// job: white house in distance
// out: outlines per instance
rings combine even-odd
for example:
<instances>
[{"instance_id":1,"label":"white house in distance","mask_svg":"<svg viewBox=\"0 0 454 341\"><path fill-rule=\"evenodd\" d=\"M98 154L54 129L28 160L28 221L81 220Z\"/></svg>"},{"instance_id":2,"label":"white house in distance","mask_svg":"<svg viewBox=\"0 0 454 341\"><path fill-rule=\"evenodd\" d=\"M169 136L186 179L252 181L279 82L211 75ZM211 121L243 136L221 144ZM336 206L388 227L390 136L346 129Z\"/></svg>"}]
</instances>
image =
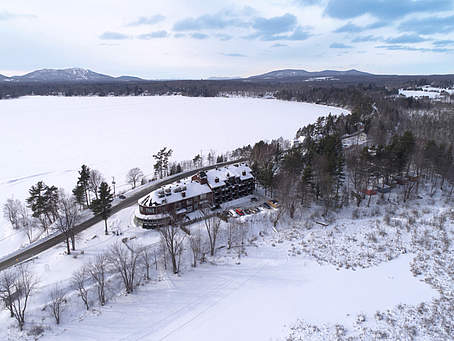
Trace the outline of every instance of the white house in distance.
<instances>
[{"instance_id":1,"label":"white house in distance","mask_svg":"<svg viewBox=\"0 0 454 341\"><path fill-rule=\"evenodd\" d=\"M202 171L195 175L162 187L150 193L139 200L136 212L136 219L145 228L153 228L166 226L176 220L182 221L186 218L188 214L202 208L221 204L253 193L255 189L255 180L247 163L238 163L232 165L221 167L206 171Z\"/></svg>"}]
</instances>

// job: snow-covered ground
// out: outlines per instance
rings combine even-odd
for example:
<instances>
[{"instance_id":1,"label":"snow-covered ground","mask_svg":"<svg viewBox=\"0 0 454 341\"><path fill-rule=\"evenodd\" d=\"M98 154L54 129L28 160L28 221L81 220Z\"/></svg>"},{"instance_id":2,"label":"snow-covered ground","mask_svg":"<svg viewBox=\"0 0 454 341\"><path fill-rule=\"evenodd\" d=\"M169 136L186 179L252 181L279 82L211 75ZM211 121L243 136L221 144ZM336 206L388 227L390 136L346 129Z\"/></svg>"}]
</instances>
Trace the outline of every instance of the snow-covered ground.
<instances>
[{"instance_id":1,"label":"snow-covered ground","mask_svg":"<svg viewBox=\"0 0 454 341\"><path fill-rule=\"evenodd\" d=\"M174 149L173 160L191 159L200 152L206 156L211 149L221 153L263 139L292 138L298 128L314 121L321 115L345 113L343 109L313 104L248 98L196 98L177 96L150 97L27 97L0 101L0 124L2 128L0 139L2 165L0 169L0 206L11 196L22 200L28 195L28 189L39 181L69 190L74 187L77 177L77 172L82 164L101 171L107 181L111 182L114 175L119 190L128 188L124 184L127 171L134 167L140 167L146 175L153 172L153 155L164 146ZM27 243L24 234L13 232L1 214L0 221L0 257Z\"/></svg>"},{"instance_id":2,"label":"snow-covered ground","mask_svg":"<svg viewBox=\"0 0 454 341\"><path fill-rule=\"evenodd\" d=\"M247 233L245 254L238 258L238 247L228 251L225 246L227 224L223 223L216 256L194 269L189 266L191 256L189 248L184 253L182 271L178 277L163 269L161 257L158 271L153 270L152 281L143 283L134 294L124 295L117 289L113 291L106 306L102 307L95 303L89 312L85 312L77 295L69 295L61 326L56 326L48 311L42 309L48 298L48 290L57 282L67 288L70 275L94 256L125 237L146 245L156 245L159 233L135 227L132 219L133 207L113 215L111 230L117 229L123 234L104 236L102 223L81 235L76 258L65 255L63 245L48 251L30 263L31 270L41 274L40 288L33 296L27 327L42 326L44 330L43 340L96 340L100 337L115 340L212 340L263 340L329 340L351 337L360 340L379 338L410 340L412 335L421 340L433 339L446 340L452 326L454 245L448 241L454 236L454 212L444 196L430 198L421 185L421 194L424 198L402 205L396 205L400 189L394 190L389 201L374 197L370 207L349 207L323 220L317 207L300 210L295 220L282 217L274 231L271 222L276 211L272 209L253 215L235 219ZM27 338L27 332L19 334L14 322L4 310L0 315L0 339ZM204 230L203 223L190 225L191 231ZM315 223L321 221L329 225L325 226Z\"/></svg>"},{"instance_id":3,"label":"snow-covered ground","mask_svg":"<svg viewBox=\"0 0 454 341\"><path fill-rule=\"evenodd\" d=\"M399 89L399 95L407 97L411 97L418 98L427 97L431 99L439 99L441 98L443 93L450 95L454 94L454 89L440 88L433 87L429 86L424 86L419 90Z\"/></svg>"}]
</instances>

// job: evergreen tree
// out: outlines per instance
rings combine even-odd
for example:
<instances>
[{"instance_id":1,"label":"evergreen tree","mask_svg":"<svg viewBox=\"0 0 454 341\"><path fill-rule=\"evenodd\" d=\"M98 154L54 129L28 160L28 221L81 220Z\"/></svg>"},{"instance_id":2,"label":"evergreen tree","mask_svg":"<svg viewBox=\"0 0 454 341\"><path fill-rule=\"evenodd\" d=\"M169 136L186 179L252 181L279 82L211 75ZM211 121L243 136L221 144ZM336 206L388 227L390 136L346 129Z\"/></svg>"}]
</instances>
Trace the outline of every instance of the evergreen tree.
<instances>
[{"instance_id":1,"label":"evergreen tree","mask_svg":"<svg viewBox=\"0 0 454 341\"><path fill-rule=\"evenodd\" d=\"M58 207L59 197L58 188L54 186L46 186L44 194L45 207L48 214L52 216L52 222L56 220L58 213Z\"/></svg>"},{"instance_id":2,"label":"evergreen tree","mask_svg":"<svg viewBox=\"0 0 454 341\"><path fill-rule=\"evenodd\" d=\"M82 196L82 191L83 191L86 203L86 206L89 207L90 203L89 192L90 170L88 166L84 165L82 165L80 170L76 188L73 191L74 195L78 198L78 203Z\"/></svg>"},{"instance_id":3,"label":"evergreen tree","mask_svg":"<svg viewBox=\"0 0 454 341\"><path fill-rule=\"evenodd\" d=\"M168 172L169 163L169 159L173 152L172 148L167 150L167 147L163 147L157 154L153 155L153 157L156 161L154 165L155 173L159 175L161 179L163 176L165 175L163 174Z\"/></svg>"},{"instance_id":4,"label":"evergreen tree","mask_svg":"<svg viewBox=\"0 0 454 341\"><path fill-rule=\"evenodd\" d=\"M56 194L58 199L58 193L54 193L56 189L53 185L50 189L43 181L39 181L36 185L32 186L29 190L30 197L26 199L28 206L33 212L32 216L39 219L44 229L47 229L48 225L52 224L54 215L55 211L53 209L55 202L55 196Z\"/></svg>"},{"instance_id":5,"label":"evergreen tree","mask_svg":"<svg viewBox=\"0 0 454 341\"><path fill-rule=\"evenodd\" d=\"M80 185L76 185L76 186L72 191L73 194L77 203L81 206L84 206L86 202L86 197L84 188Z\"/></svg>"},{"instance_id":6,"label":"evergreen tree","mask_svg":"<svg viewBox=\"0 0 454 341\"><path fill-rule=\"evenodd\" d=\"M98 199L93 199L91 205L91 209L95 215L99 214L104 219L105 225L105 234L108 235L107 224L107 220L110 214L111 208L111 204L113 200L113 194L109 186L106 182L102 182L99 187L98 192Z\"/></svg>"}]
</instances>

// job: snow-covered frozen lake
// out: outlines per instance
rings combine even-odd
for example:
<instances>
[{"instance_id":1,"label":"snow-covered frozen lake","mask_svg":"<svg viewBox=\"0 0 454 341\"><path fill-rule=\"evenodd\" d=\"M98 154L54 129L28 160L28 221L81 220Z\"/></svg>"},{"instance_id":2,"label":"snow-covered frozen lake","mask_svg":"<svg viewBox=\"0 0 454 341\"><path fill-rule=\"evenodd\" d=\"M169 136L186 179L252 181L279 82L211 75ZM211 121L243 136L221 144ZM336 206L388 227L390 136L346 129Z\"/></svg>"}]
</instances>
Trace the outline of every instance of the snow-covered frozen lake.
<instances>
[{"instance_id":1,"label":"snow-covered frozen lake","mask_svg":"<svg viewBox=\"0 0 454 341\"><path fill-rule=\"evenodd\" d=\"M174 149L173 160L191 159L201 151L206 156L211 148L219 153L264 139L271 139L280 137L293 138L298 128L314 121L320 116L343 113L344 109L313 104L249 98L195 98L176 96L148 97L42 97L34 96L0 101L0 150L2 154L0 172L0 202L1 206L10 196L23 200L27 196L29 188L39 180L70 190L76 183L78 169L84 163L92 168L100 170L109 182L115 177L117 184L124 184L127 171L134 167L140 167L146 175L153 172L153 154L164 146ZM3 216L0 220L0 255L16 248Z\"/></svg>"}]
</instances>

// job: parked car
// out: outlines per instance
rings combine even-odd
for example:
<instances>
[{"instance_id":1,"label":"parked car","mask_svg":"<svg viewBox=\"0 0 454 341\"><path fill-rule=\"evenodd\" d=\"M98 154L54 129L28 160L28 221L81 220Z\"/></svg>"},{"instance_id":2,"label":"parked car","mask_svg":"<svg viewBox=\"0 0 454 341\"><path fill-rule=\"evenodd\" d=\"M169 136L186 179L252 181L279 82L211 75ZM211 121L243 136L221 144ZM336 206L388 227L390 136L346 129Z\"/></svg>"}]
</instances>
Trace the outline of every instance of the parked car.
<instances>
[{"instance_id":1,"label":"parked car","mask_svg":"<svg viewBox=\"0 0 454 341\"><path fill-rule=\"evenodd\" d=\"M123 200L126 199L126 196L122 194L121 193L118 197Z\"/></svg>"},{"instance_id":2,"label":"parked car","mask_svg":"<svg viewBox=\"0 0 454 341\"><path fill-rule=\"evenodd\" d=\"M239 209L235 209L235 213L236 212L238 216L244 216L245 215L243 211L242 210L238 208Z\"/></svg>"},{"instance_id":3,"label":"parked car","mask_svg":"<svg viewBox=\"0 0 454 341\"><path fill-rule=\"evenodd\" d=\"M252 212L250 209L249 209L244 209L243 212L248 215L253 213Z\"/></svg>"},{"instance_id":4,"label":"parked car","mask_svg":"<svg viewBox=\"0 0 454 341\"><path fill-rule=\"evenodd\" d=\"M268 205L274 208L278 208L279 206L276 200L270 200L266 202L268 203Z\"/></svg>"},{"instance_id":5,"label":"parked car","mask_svg":"<svg viewBox=\"0 0 454 341\"><path fill-rule=\"evenodd\" d=\"M232 217L238 216L237 215L236 213L235 210L231 209L229 210L228 211L229 215Z\"/></svg>"},{"instance_id":6,"label":"parked car","mask_svg":"<svg viewBox=\"0 0 454 341\"><path fill-rule=\"evenodd\" d=\"M256 202L259 200L255 197L251 197L250 200L252 202Z\"/></svg>"},{"instance_id":7,"label":"parked car","mask_svg":"<svg viewBox=\"0 0 454 341\"><path fill-rule=\"evenodd\" d=\"M267 209L271 209L271 206L266 202L265 201L262 205L263 207Z\"/></svg>"},{"instance_id":8,"label":"parked car","mask_svg":"<svg viewBox=\"0 0 454 341\"><path fill-rule=\"evenodd\" d=\"M258 213L258 212L257 208L250 208L250 211L254 214Z\"/></svg>"},{"instance_id":9,"label":"parked car","mask_svg":"<svg viewBox=\"0 0 454 341\"><path fill-rule=\"evenodd\" d=\"M256 212L261 212L262 210L263 209L259 206L258 206L254 208L258 211Z\"/></svg>"}]
</instances>

